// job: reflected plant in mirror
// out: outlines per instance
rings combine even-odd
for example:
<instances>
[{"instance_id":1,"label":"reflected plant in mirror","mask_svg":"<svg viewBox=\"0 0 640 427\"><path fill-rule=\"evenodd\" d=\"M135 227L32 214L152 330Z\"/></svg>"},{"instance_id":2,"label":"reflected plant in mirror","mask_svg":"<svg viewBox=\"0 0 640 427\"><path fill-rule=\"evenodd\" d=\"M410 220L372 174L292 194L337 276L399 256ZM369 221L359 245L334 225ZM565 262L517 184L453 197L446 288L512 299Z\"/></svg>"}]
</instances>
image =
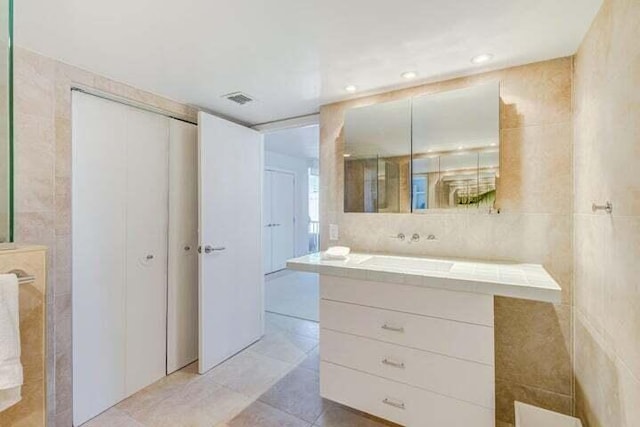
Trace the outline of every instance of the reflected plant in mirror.
<instances>
[{"instance_id":1,"label":"reflected plant in mirror","mask_svg":"<svg viewBox=\"0 0 640 427\"><path fill-rule=\"evenodd\" d=\"M344 186L344 212L424 212L430 209L463 209L494 206L499 175L499 82L494 82L472 87L348 110L345 117Z\"/></svg>"},{"instance_id":2,"label":"reflected plant in mirror","mask_svg":"<svg viewBox=\"0 0 640 427\"><path fill-rule=\"evenodd\" d=\"M11 126L12 90L12 50L11 46L12 14L12 5L11 0L0 0L2 12L0 16L0 243L11 241L12 202L12 184L11 180L12 158L11 140L12 134Z\"/></svg>"},{"instance_id":3,"label":"reflected plant in mirror","mask_svg":"<svg viewBox=\"0 0 640 427\"><path fill-rule=\"evenodd\" d=\"M428 209L463 208L486 206L494 206L496 191L496 179L499 175L499 84L496 82L457 90L416 97L412 101L412 211L419 212Z\"/></svg>"}]
</instances>

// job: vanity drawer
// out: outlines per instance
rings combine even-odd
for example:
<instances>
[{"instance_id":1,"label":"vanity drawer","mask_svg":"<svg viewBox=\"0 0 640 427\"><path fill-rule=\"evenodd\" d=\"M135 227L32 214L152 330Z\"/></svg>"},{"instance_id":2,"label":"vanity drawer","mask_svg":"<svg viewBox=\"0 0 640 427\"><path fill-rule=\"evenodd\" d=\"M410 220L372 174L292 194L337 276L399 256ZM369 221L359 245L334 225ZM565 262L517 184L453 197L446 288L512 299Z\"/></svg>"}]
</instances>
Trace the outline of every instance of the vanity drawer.
<instances>
[{"instance_id":1,"label":"vanity drawer","mask_svg":"<svg viewBox=\"0 0 640 427\"><path fill-rule=\"evenodd\" d=\"M320 331L320 352L321 360L365 372L399 382L418 387L447 396L489 408L494 408L494 368L490 366L396 345L324 329Z\"/></svg>"},{"instance_id":2,"label":"vanity drawer","mask_svg":"<svg viewBox=\"0 0 640 427\"><path fill-rule=\"evenodd\" d=\"M321 362L320 373L321 395L328 399L405 426L418 427L432 426L437 427L494 427L494 410L486 408L392 381L325 362Z\"/></svg>"},{"instance_id":3,"label":"vanity drawer","mask_svg":"<svg viewBox=\"0 0 640 427\"><path fill-rule=\"evenodd\" d=\"M484 363L490 365L494 365L494 331L492 327L477 325L455 321L398 312L327 300L322 299L320 303L320 324L321 328L343 332L404 346L433 352L462 359Z\"/></svg>"},{"instance_id":4,"label":"vanity drawer","mask_svg":"<svg viewBox=\"0 0 640 427\"><path fill-rule=\"evenodd\" d=\"M461 321L494 327L493 296L398 284L352 279L340 277L320 275L320 286L321 298L343 302L347 302L374 307Z\"/></svg>"}]
</instances>

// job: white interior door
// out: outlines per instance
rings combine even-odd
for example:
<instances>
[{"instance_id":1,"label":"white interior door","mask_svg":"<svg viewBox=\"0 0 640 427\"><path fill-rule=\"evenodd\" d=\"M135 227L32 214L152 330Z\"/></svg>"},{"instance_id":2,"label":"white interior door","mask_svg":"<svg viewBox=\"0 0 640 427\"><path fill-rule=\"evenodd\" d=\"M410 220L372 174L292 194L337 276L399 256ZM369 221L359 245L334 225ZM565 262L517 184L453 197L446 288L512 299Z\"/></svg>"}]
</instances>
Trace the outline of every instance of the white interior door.
<instances>
[{"instance_id":1,"label":"white interior door","mask_svg":"<svg viewBox=\"0 0 640 427\"><path fill-rule=\"evenodd\" d=\"M199 182L199 245L201 250L199 266L199 372L203 373L259 339L263 333L263 307L262 200L263 150L262 135L255 131L200 111L198 116Z\"/></svg>"},{"instance_id":2,"label":"white interior door","mask_svg":"<svg viewBox=\"0 0 640 427\"><path fill-rule=\"evenodd\" d=\"M269 170L265 170L264 175L263 187L264 191L263 196L263 254L265 274L274 271L272 263L272 214L271 216L272 208L272 182L271 178L272 172Z\"/></svg>"},{"instance_id":3,"label":"white interior door","mask_svg":"<svg viewBox=\"0 0 640 427\"><path fill-rule=\"evenodd\" d=\"M73 91L73 131L72 238L73 268L72 272L73 294L73 425L79 425L118 402L125 395L125 336L126 332L125 293L126 261L126 199L124 194L126 187L126 110L114 103Z\"/></svg>"},{"instance_id":4,"label":"white interior door","mask_svg":"<svg viewBox=\"0 0 640 427\"><path fill-rule=\"evenodd\" d=\"M295 256L295 176L291 173L277 171L273 171L271 175L271 196L272 200L271 205L272 219L271 223L272 272L286 268L286 261Z\"/></svg>"},{"instance_id":5,"label":"white interior door","mask_svg":"<svg viewBox=\"0 0 640 427\"><path fill-rule=\"evenodd\" d=\"M126 353L125 392L129 396L166 375L167 270L168 242L169 118L160 115L130 107L122 107L127 109L127 158L121 160L127 163L127 265L126 288Z\"/></svg>"},{"instance_id":6,"label":"white interior door","mask_svg":"<svg viewBox=\"0 0 640 427\"><path fill-rule=\"evenodd\" d=\"M169 238L167 334L167 373L171 373L196 360L198 356L197 336L198 326L198 259L197 255L198 233L197 174L197 126L192 124L172 119L170 123L170 145Z\"/></svg>"}]
</instances>

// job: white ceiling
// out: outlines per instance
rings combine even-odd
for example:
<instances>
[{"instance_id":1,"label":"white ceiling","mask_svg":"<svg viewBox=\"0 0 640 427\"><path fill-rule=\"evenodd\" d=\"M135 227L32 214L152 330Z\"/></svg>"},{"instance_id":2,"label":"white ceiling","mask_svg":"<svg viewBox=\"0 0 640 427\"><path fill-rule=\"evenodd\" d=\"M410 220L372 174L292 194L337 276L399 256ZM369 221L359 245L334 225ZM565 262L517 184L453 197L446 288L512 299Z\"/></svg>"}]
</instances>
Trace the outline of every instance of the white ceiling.
<instances>
[{"instance_id":1,"label":"white ceiling","mask_svg":"<svg viewBox=\"0 0 640 427\"><path fill-rule=\"evenodd\" d=\"M486 70L574 54L603 0L346 0L119 0L99 1L77 0L20 0L15 2L15 28L16 44L144 89L217 112L251 124L314 113L322 104L408 84L399 75L405 70L416 70L420 77L409 84L476 72L483 68L470 64L470 58L485 51L496 55ZM233 91L244 91L258 100L250 105L238 106L220 96ZM347 83L357 85L360 91L349 96L343 89Z\"/></svg>"},{"instance_id":2,"label":"white ceiling","mask_svg":"<svg viewBox=\"0 0 640 427\"><path fill-rule=\"evenodd\" d=\"M317 124L310 126L293 128L267 133L264 138L265 150L287 155L294 157L308 159L319 159L319 128Z\"/></svg>"}]
</instances>

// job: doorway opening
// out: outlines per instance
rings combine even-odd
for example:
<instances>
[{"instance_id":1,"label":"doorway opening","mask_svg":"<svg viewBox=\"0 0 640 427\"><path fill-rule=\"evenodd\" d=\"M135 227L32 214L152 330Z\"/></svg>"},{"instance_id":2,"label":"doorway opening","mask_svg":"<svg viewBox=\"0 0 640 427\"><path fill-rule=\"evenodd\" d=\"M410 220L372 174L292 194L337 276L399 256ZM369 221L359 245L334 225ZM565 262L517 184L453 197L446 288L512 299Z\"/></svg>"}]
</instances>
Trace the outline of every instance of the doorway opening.
<instances>
[{"instance_id":1,"label":"doorway opening","mask_svg":"<svg viewBox=\"0 0 640 427\"><path fill-rule=\"evenodd\" d=\"M318 165L319 149L319 128L317 124L271 131L265 134L265 159L263 208L264 238L263 250L265 270L265 309L269 312L318 322L318 278L316 274L290 271L286 269L286 260L319 251L319 169Z\"/></svg>"}]
</instances>

